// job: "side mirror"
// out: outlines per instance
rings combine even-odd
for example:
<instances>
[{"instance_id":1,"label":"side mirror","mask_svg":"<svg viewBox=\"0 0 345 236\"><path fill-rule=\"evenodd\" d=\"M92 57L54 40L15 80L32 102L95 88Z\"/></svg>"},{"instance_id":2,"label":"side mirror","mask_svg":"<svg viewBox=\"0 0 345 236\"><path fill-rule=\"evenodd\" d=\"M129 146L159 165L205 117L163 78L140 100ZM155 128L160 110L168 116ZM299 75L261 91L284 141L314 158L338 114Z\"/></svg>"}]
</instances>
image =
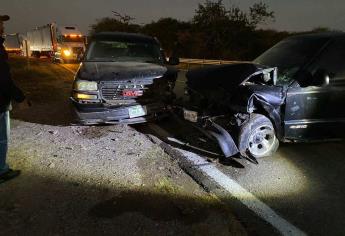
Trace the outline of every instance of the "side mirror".
<instances>
[{"instance_id":1,"label":"side mirror","mask_svg":"<svg viewBox=\"0 0 345 236\"><path fill-rule=\"evenodd\" d=\"M168 63L170 65L176 65L180 64L180 62L179 58L175 57L170 57Z\"/></svg>"},{"instance_id":2,"label":"side mirror","mask_svg":"<svg viewBox=\"0 0 345 236\"><path fill-rule=\"evenodd\" d=\"M330 76L329 75L326 71L322 69L318 69L313 76L312 84L311 85L320 87L329 85L330 80Z\"/></svg>"}]
</instances>

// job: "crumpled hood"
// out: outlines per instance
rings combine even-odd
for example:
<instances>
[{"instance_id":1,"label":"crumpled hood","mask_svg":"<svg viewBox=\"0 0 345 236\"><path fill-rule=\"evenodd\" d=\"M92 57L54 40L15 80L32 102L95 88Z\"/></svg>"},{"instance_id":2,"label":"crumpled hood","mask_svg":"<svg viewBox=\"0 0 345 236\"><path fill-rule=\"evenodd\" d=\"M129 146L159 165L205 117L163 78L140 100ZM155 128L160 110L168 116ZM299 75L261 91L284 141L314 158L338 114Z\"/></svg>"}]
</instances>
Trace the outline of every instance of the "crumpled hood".
<instances>
[{"instance_id":1,"label":"crumpled hood","mask_svg":"<svg viewBox=\"0 0 345 236\"><path fill-rule=\"evenodd\" d=\"M78 74L78 78L86 80L98 81L121 80L141 79L161 77L165 75L167 71L166 67L155 64L148 63L134 62L83 62L79 70Z\"/></svg>"},{"instance_id":2,"label":"crumpled hood","mask_svg":"<svg viewBox=\"0 0 345 236\"><path fill-rule=\"evenodd\" d=\"M202 103L211 106L215 110L219 110L220 114L227 108L229 108L234 111L246 112L248 108L252 109L254 106L253 102L258 100L277 107L284 103L284 93L282 87L273 85L277 75L277 68L268 67L252 63L237 63L227 65L215 66L194 70L187 73L187 84L190 94L196 102L196 107L200 107Z\"/></svg>"},{"instance_id":3,"label":"crumpled hood","mask_svg":"<svg viewBox=\"0 0 345 236\"><path fill-rule=\"evenodd\" d=\"M210 89L220 87L230 89L235 88L253 75L254 75L268 68L254 63L249 63L237 63L225 65L215 66L211 66L203 68L190 71L186 74L188 87L194 89Z\"/></svg>"}]
</instances>

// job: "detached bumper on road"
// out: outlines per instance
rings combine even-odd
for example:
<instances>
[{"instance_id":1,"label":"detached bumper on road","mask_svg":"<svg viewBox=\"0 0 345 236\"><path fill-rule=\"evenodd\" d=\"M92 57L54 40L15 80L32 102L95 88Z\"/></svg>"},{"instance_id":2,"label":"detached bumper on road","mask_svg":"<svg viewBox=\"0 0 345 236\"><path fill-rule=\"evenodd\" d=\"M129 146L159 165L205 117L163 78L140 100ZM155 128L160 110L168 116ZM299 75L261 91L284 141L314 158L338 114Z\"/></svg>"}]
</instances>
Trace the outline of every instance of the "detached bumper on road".
<instances>
[{"instance_id":1,"label":"detached bumper on road","mask_svg":"<svg viewBox=\"0 0 345 236\"><path fill-rule=\"evenodd\" d=\"M175 111L180 119L181 119L185 122L192 123L194 127L198 128L202 133L206 134L206 136L210 136L217 142L223 153L226 158L232 157L239 153L239 150L232 136L229 131L217 123L217 119L213 119L200 117L196 111L192 111L184 108L185 107L175 107Z\"/></svg>"},{"instance_id":2,"label":"detached bumper on road","mask_svg":"<svg viewBox=\"0 0 345 236\"><path fill-rule=\"evenodd\" d=\"M143 104L136 104L139 105L145 106L147 112L146 115L137 117L131 118L129 114L129 106L125 107L108 107L101 104L81 104L72 99L72 103L74 104L75 111L80 123L88 125L95 124L130 124L143 123L156 120L167 116L168 111L165 105L159 103L141 105Z\"/></svg>"}]
</instances>

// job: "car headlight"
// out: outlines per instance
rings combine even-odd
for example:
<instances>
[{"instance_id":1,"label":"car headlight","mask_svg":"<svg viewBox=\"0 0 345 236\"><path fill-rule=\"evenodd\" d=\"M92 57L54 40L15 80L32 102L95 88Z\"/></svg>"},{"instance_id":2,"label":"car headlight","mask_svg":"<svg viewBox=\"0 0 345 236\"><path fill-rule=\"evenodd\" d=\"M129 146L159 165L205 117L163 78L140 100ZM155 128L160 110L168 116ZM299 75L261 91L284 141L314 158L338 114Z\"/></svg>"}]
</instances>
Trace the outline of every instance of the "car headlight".
<instances>
[{"instance_id":1,"label":"car headlight","mask_svg":"<svg viewBox=\"0 0 345 236\"><path fill-rule=\"evenodd\" d=\"M71 54L72 54L70 50L66 49L64 51L63 49L63 54L67 57L71 56Z\"/></svg>"},{"instance_id":2,"label":"car headlight","mask_svg":"<svg viewBox=\"0 0 345 236\"><path fill-rule=\"evenodd\" d=\"M73 98L75 98L77 100L97 100L98 98L98 96L96 95L87 94L79 93L73 93Z\"/></svg>"},{"instance_id":3,"label":"car headlight","mask_svg":"<svg viewBox=\"0 0 345 236\"><path fill-rule=\"evenodd\" d=\"M78 91L97 91L98 89L97 83L95 82L89 81L77 80L74 85L74 89Z\"/></svg>"}]
</instances>

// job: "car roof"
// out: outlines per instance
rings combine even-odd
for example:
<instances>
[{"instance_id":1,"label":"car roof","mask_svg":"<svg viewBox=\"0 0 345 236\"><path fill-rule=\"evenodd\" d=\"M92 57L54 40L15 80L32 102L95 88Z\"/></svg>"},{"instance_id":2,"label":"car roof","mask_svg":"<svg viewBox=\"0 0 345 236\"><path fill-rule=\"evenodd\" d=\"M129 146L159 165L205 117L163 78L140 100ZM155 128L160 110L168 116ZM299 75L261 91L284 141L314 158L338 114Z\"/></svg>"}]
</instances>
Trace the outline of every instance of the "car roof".
<instances>
[{"instance_id":1,"label":"car roof","mask_svg":"<svg viewBox=\"0 0 345 236\"><path fill-rule=\"evenodd\" d=\"M291 36L285 39L307 39L316 38L314 39L321 38L319 39L326 38L332 39L337 38L345 38L345 33L343 32L331 31L329 32L313 33L299 34Z\"/></svg>"},{"instance_id":2,"label":"car roof","mask_svg":"<svg viewBox=\"0 0 345 236\"><path fill-rule=\"evenodd\" d=\"M73 34L82 35L81 31L74 26L58 26L58 31L63 35L69 35Z\"/></svg>"},{"instance_id":3,"label":"car roof","mask_svg":"<svg viewBox=\"0 0 345 236\"><path fill-rule=\"evenodd\" d=\"M107 40L111 41L114 40L134 42L150 43L159 44L158 40L152 37L146 35L135 33L115 32L99 32L101 33L97 33L92 36L91 40Z\"/></svg>"}]
</instances>

